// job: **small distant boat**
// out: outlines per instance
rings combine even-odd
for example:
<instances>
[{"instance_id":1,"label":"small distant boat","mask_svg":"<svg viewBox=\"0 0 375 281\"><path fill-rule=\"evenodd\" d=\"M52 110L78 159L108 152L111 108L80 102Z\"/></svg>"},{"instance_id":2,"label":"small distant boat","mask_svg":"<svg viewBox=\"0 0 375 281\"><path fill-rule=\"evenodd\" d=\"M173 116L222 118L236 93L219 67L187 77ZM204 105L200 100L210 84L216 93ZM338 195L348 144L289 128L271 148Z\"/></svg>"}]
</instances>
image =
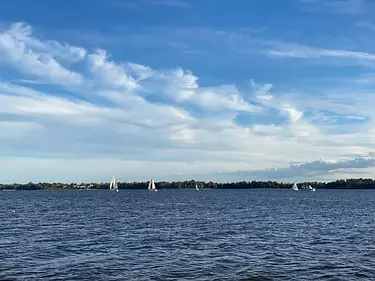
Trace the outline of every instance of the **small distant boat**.
<instances>
[{"instance_id":1,"label":"small distant boat","mask_svg":"<svg viewBox=\"0 0 375 281\"><path fill-rule=\"evenodd\" d=\"M311 185L307 185L309 186L303 186L301 190L304 191L315 191L315 188L311 187Z\"/></svg>"},{"instance_id":2,"label":"small distant boat","mask_svg":"<svg viewBox=\"0 0 375 281\"><path fill-rule=\"evenodd\" d=\"M305 186L307 185L304 185L299 189L297 184L295 182L292 187L292 190L296 191L300 190L301 191L315 191L315 188L311 187L311 185Z\"/></svg>"},{"instance_id":3,"label":"small distant boat","mask_svg":"<svg viewBox=\"0 0 375 281\"><path fill-rule=\"evenodd\" d=\"M87 190L95 190L95 186L92 184L91 184L87 186L86 189Z\"/></svg>"},{"instance_id":4,"label":"small distant boat","mask_svg":"<svg viewBox=\"0 0 375 281\"><path fill-rule=\"evenodd\" d=\"M110 190L112 191L119 192L118 186L117 183L115 176L113 176L113 177L110 184Z\"/></svg>"},{"instance_id":5,"label":"small distant boat","mask_svg":"<svg viewBox=\"0 0 375 281\"><path fill-rule=\"evenodd\" d=\"M196 183L195 188L196 190L200 190L199 189Z\"/></svg>"},{"instance_id":6,"label":"small distant boat","mask_svg":"<svg viewBox=\"0 0 375 281\"><path fill-rule=\"evenodd\" d=\"M152 179L151 179L148 186L148 190L151 191L155 191L156 192L157 191L154 180Z\"/></svg>"}]
</instances>

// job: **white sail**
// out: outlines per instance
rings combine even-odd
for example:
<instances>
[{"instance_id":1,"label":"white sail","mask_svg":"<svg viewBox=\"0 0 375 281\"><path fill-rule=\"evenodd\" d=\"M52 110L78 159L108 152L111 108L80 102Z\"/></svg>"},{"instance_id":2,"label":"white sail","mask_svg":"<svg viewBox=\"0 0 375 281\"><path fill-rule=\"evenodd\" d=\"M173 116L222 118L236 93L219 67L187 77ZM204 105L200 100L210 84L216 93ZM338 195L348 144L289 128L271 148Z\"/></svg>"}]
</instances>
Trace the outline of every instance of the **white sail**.
<instances>
[{"instance_id":1,"label":"white sail","mask_svg":"<svg viewBox=\"0 0 375 281\"><path fill-rule=\"evenodd\" d=\"M114 178L114 189L117 193L119 191L117 182L115 176Z\"/></svg>"},{"instance_id":2,"label":"white sail","mask_svg":"<svg viewBox=\"0 0 375 281\"><path fill-rule=\"evenodd\" d=\"M315 188L311 187L311 185L308 186L310 191L315 191Z\"/></svg>"},{"instance_id":3,"label":"white sail","mask_svg":"<svg viewBox=\"0 0 375 281\"><path fill-rule=\"evenodd\" d=\"M292 191L293 190L297 191L298 189L298 187L296 183L294 183L292 187Z\"/></svg>"},{"instance_id":4,"label":"white sail","mask_svg":"<svg viewBox=\"0 0 375 281\"><path fill-rule=\"evenodd\" d=\"M196 190L199 190L198 185L197 187L197 183L195 186Z\"/></svg>"},{"instance_id":5,"label":"white sail","mask_svg":"<svg viewBox=\"0 0 375 281\"><path fill-rule=\"evenodd\" d=\"M113 176L113 177L110 184L110 190L112 190L118 192L119 190L118 191L118 186L115 176Z\"/></svg>"},{"instance_id":6,"label":"white sail","mask_svg":"<svg viewBox=\"0 0 375 281\"><path fill-rule=\"evenodd\" d=\"M110 190L113 190L113 185L114 181L113 183L114 178L113 177L110 183Z\"/></svg>"},{"instance_id":7,"label":"white sail","mask_svg":"<svg viewBox=\"0 0 375 281\"><path fill-rule=\"evenodd\" d=\"M148 190L153 191L157 191L154 180L152 179L151 179L148 186Z\"/></svg>"}]
</instances>

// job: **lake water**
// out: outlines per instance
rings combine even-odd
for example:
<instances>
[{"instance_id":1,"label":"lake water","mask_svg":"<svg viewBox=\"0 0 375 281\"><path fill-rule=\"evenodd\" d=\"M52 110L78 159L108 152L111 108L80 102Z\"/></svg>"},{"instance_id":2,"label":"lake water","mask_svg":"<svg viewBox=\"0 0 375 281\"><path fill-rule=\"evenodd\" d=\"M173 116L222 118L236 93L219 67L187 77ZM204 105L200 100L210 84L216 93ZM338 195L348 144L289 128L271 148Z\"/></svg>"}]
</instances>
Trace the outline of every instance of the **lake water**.
<instances>
[{"instance_id":1,"label":"lake water","mask_svg":"<svg viewBox=\"0 0 375 281\"><path fill-rule=\"evenodd\" d=\"M160 190L156 193L145 190L120 190L119 194L107 190L91 191L30 191L0 192L0 280L255 280L375 280L375 190L318 190L314 192L294 192L289 190Z\"/></svg>"}]
</instances>

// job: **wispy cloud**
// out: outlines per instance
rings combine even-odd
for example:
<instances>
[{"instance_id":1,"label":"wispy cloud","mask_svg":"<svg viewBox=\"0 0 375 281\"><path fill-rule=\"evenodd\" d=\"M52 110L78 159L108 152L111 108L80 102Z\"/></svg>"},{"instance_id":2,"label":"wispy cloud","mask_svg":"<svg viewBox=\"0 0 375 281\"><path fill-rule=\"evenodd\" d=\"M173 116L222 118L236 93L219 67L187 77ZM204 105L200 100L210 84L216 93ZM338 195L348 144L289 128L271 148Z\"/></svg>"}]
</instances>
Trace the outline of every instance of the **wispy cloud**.
<instances>
[{"instance_id":1,"label":"wispy cloud","mask_svg":"<svg viewBox=\"0 0 375 281\"><path fill-rule=\"evenodd\" d=\"M373 31L375 31L375 24L374 24L367 22L357 22L359 23L355 24L355 27L367 29Z\"/></svg>"},{"instance_id":2,"label":"wispy cloud","mask_svg":"<svg viewBox=\"0 0 375 281\"><path fill-rule=\"evenodd\" d=\"M329 12L349 14L361 14L367 12L368 5L371 4L369 1L363 0L298 0L303 4L305 9L316 12Z\"/></svg>"},{"instance_id":3,"label":"wispy cloud","mask_svg":"<svg viewBox=\"0 0 375 281\"><path fill-rule=\"evenodd\" d=\"M191 7L191 3L189 1L185 0L115 0L116 5L125 8L139 9L145 7L145 5L159 6L181 8L189 8Z\"/></svg>"},{"instance_id":4,"label":"wispy cloud","mask_svg":"<svg viewBox=\"0 0 375 281\"><path fill-rule=\"evenodd\" d=\"M22 84L48 84L48 82L44 82L39 80L25 79L19 79L15 81Z\"/></svg>"},{"instance_id":5,"label":"wispy cloud","mask_svg":"<svg viewBox=\"0 0 375 281\"><path fill-rule=\"evenodd\" d=\"M173 6L176 7L191 7L191 3L189 1L183 0L142 0L142 1L155 5Z\"/></svg>"},{"instance_id":6,"label":"wispy cloud","mask_svg":"<svg viewBox=\"0 0 375 281\"><path fill-rule=\"evenodd\" d=\"M375 55L359 45L354 48L352 44L348 47L339 44L337 48L330 48L324 47L314 44L309 45L299 44L292 41L273 40L264 38L259 32L248 31L247 29L224 30L202 27L178 27L158 26L156 27L139 28L136 33L132 32L127 29L121 31L127 39L127 43L125 47L141 49L145 52L148 53L156 49L164 54L171 52L178 53L183 56L188 56L196 60L200 60L204 58L212 58L212 63L224 61L228 63L248 62L260 55L264 55L270 58L290 58L319 61L322 64L336 64L357 65L374 67ZM322 46L326 42L322 42Z\"/></svg>"},{"instance_id":7,"label":"wispy cloud","mask_svg":"<svg viewBox=\"0 0 375 281\"><path fill-rule=\"evenodd\" d=\"M342 50L338 49L327 49L307 46L303 45L283 43L277 42L268 42L267 45L271 46L270 50L265 51L265 54L272 57L296 58L301 59L310 59L331 58L335 58L348 59L353 60L359 62L371 62L371 63L375 61L375 54L365 52L355 51Z\"/></svg>"},{"instance_id":8,"label":"wispy cloud","mask_svg":"<svg viewBox=\"0 0 375 281\"><path fill-rule=\"evenodd\" d=\"M48 42L42 42L31 37L31 27L22 23L11 24L11 28L0 33L0 59L19 69L24 73L33 75L35 77L42 78L56 84L67 86L71 86L78 85L83 83L83 76L75 71L69 70L56 60L57 56L61 59L67 59L73 61L79 61L85 57L85 49L67 45L62 45L52 41Z\"/></svg>"}]
</instances>

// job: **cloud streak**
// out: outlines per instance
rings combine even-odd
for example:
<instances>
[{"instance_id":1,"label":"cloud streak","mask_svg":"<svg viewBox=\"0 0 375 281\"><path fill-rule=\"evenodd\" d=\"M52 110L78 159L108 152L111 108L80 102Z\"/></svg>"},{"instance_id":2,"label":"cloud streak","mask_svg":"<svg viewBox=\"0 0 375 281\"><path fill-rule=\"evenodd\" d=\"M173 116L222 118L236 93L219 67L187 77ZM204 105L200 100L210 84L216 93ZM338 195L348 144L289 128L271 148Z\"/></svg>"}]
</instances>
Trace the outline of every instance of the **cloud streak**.
<instances>
[{"instance_id":1,"label":"cloud streak","mask_svg":"<svg viewBox=\"0 0 375 281\"><path fill-rule=\"evenodd\" d=\"M147 3L149 3L155 5L169 6L176 7L191 7L191 5L189 1L179 0L141 0Z\"/></svg>"},{"instance_id":2,"label":"cloud streak","mask_svg":"<svg viewBox=\"0 0 375 281\"><path fill-rule=\"evenodd\" d=\"M122 8L139 9L149 6L160 7L182 8L189 8L193 5L188 1L182 0L124 0L116 0L115 2L117 6L124 7Z\"/></svg>"},{"instance_id":3,"label":"cloud streak","mask_svg":"<svg viewBox=\"0 0 375 281\"><path fill-rule=\"evenodd\" d=\"M265 54L271 57L289 58L306 59L334 58L345 59L350 59L361 62L369 62L373 63L375 60L375 54L364 52L351 51L336 49L330 49L316 48L308 46L294 44L278 43L270 43L272 49L265 51Z\"/></svg>"},{"instance_id":4,"label":"cloud streak","mask_svg":"<svg viewBox=\"0 0 375 281\"><path fill-rule=\"evenodd\" d=\"M365 0L327 0L329 1L323 0L298 0L303 4L305 9L309 11L316 12L329 12L345 14L351 14L353 15L358 14L362 14L367 12L369 2Z\"/></svg>"}]
</instances>

